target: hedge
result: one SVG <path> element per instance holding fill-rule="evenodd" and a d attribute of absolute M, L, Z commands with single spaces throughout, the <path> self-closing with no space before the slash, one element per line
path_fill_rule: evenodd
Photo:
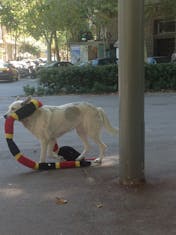
<path fill-rule="evenodd" d="M 56 94 L 63 92 L 64 93 L 89 93 L 116 92 L 118 89 L 118 72 L 117 65 L 107 65 L 105 66 L 85 66 L 81 67 L 77 66 L 73 66 L 61 68 L 43 69 L 39 71 L 40 80 L 40 84 L 48 90 L 46 92 Z"/>
<path fill-rule="evenodd" d="M 150 65 L 146 64 L 145 67 L 145 90 L 148 91 L 161 91 L 165 90 L 167 91 L 172 90 L 176 90 L 176 63 L 164 63 L 162 64 L 152 64 Z"/>
<path fill-rule="evenodd" d="M 73 93 L 77 94 L 84 93 L 110 93 L 118 91 L 118 65 L 107 65 L 103 66 L 82 66 L 84 67 L 74 66 L 59 68 L 41 69 L 38 74 L 40 78 L 40 84 L 36 91 L 30 88 L 32 87 L 24 87 L 25 93 L 30 93 L 31 91 L 39 95 L 45 94 L 46 95 L 58 94 L 65 93 L 63 94 Z M 151 65 L 149 64 L 145 64 L 145 91 L 155 91 L 172 90 L 176 90 L 176 63 L 168 63 L 164 64 L 157 64 Z"/>

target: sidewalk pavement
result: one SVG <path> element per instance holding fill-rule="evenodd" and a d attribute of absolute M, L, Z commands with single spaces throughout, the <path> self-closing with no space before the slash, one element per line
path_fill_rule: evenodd
<path fill-rule="evenodd" d="M 5 149 L 1 149 L 0 153 L 1 157 L 0 164 L 0 211 L 1 215 L 0 226 L 0 234 L 5 235 L 40 235 L 113 235 L 117 234 L 122 235 L 169 235 L 176 234 L 176 214 L 175 210 L 176 204 L 176 147 L 175 143 L 176 139 L 175 121 L 176 113 L 175 109 L 176 99 L 176 94 L 158 95 L 146 95 L 145 99 L 146 139 L 145 162 L 145 168 L 146 184 L 139 187 L 123 187 L 118 184 L 119 166 L 119 159 L 118 152 L 109 152 L 101 166 L 73 169 L 46 171 L 33 171 L 22 166 L 9 157 L 9 152 Z M 38 159 L 39 149 L 32 143 L 33 148 L 31 157 L 31 148 L 24 148 L 24 153 L 34 159 Z M 66 200 L 64 204 L 59 199 L 61 198 Z"/>

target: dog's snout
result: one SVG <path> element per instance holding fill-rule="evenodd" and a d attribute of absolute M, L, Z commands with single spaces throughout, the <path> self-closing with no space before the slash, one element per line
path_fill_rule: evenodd
<path fill-rule="evenodd" d="M 7 119 L 8 115 L 6 114 L 5 113 L 4 118 Z"/>

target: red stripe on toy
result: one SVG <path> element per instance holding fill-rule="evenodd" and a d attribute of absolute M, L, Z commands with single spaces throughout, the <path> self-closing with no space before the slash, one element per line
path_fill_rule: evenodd
<path fill-rule="evenodd" d="M 42 107 L 43 106 L 42 102 L 38 100 L 38 107 Z"/>
<path fill-rule="evenodd" d="M 22 155 L 17 161 L 26 166 L 30 168 L 34 169 L 36 165 L 36 162 Z"/>
<path fill-rule="evenodd" d="M 76 164 L 76 162 L 74 161 L 67 161 L 63 162 L 60 162 L 60 168 L 73 168 L 77 167 Z"/>
<path fill-rule="evenodd" d="M 15 119 L 14 118 L 10 116 L 11 117 L 8 117 L 5 121 L 5 133 L 8 134 L 13 134 L 14 130 L 14 123 Z"/>

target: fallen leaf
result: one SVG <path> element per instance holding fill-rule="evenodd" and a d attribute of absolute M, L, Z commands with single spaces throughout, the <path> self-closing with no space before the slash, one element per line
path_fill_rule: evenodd
<path fill-rule="evenodd" d="M 66 199 L 62 198 L 60 198 L 56 197 L 56 204 L 61 205 L 69 203 L 68 202 Z"/>
<path fill-rule="evenodd" d="M 99 202 L 100 203 L 96 203 L 96 207 L 98 208 L 102 208 L 103 206 L 103 204 Z"/>

